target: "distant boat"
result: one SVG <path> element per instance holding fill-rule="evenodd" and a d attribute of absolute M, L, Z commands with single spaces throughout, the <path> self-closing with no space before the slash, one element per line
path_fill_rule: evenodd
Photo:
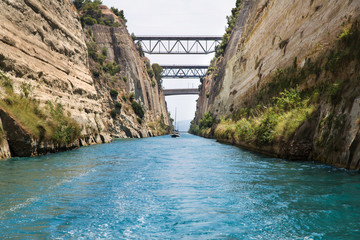
<path fill-rule="evenodd" d="M 180 136 L 180 132 L 177 130 L 175 130 L 172 132 L 173 133 L 169 135 L 173 138 L 181 137 Z M 175 123 L 174 127 L 175 125 L 174 129 L 176 126 L 176 112 L 177 112 L 175 107 Z"/>
<path fill-rule="evenodd" d="M 173 131 L 174 132 L 170 135 L 173 139 L 174 138 L 180 137 L 180 133 L 177 131 Z"/>

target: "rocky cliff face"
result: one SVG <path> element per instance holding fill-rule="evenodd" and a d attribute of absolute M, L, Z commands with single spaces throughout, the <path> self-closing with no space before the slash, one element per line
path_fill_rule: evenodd
<path fill-rule="evenodd" d="M 95 44 L 98 51 L 105 52 L 104 66 L 111 64 L 115 65 L 119 68 L 117 73 L 112 73 L 108 71 L 100 71 L 99 77 L 97 72 L 101 67 L 99 61 L 90 58 L 90 68 L 96 76 L 94 76 L 96 89 L 103 100 L 102 104 L 104 109 L 116 109 L 116 103 L 121 103 L 122 107 L 118 111 L 118 116 L 113 120 L 109 130 L 112 135 L 119 137 L 143 137 L 156 135 L 156 130 L 158 123 L 162 121 L 165 125 L 169 125 L 169 118 L 167 112 L 164 95 L 153 76 L 149 76 L 148 71 L 152 71 L 149 60 L 144 57 L 141 57 L 122 20 L 118 18 L 105 6 L 101 6 L 104 14 L 109 18 L 113 18 L 120 22 L 120 27 L 112 27 L 100 25 L 95 25 L 86 27 L 87 36 L 86 40 L 88 44 Z M 146 111 L 143 119 L 139 118 L 134 112 L 132 108 L 132 98 L 142 106 Z M 109 94 L 111 90 L 116 90 L 119 94 L 115 97 Z"/>
<path fill-rule="evenodd" d="M 359 25 L 360 1 L 313 0 L 305 1 L 266 0 L 248 1 L 244 0 L 224 55 L 215 60 L 212 67 L 214 70 L 204 79 L 194 124 L 200 124 L 204 114 L 208 112 L 217 120 L 209 131 L 202 131 L 202 135 L 210 136 L 273 155 L 289 158 L 311 159 L 350 169 L 360 169 L 359 121 L 360 117 L 359 108 L 360 93 L 359 88 Z M 280 126 L 285 120 L 297 117 L 295 103 L 290 110 L 283 104 L 285 97 L 289 97 L 289 88 L 298 96 L 297 103 L 301 102 L 302 108 L 306 113 L 291 131 Z M 267 126 L 266 132 L 261 132 Z M 249 127 L 245 128 L 247 122 Z"/>
<path fill-rule="evenodd" d="M 68 149 L 89 144 L 107 142 L 112 140 L 111 135 L 122 137 L 143 137 L 157 135 L 156 124 L 150 124 L 161 119 L 163 124 L 169 124 L 164 97 L 157 87 L 151 87 L 151 80 L 147 74 L 145 64 L 137 52 L 124 24 L 117 27 L 93 26 L 93 37 L 98 40 L 100 46 L 106 46 L 109 51 L 106 61 L 116 60 L 121 67 L 121 74 L 127 77 L 127 82 L 119 85 L 120 75 L 94 77 L 90 70 L 94 68 L 94 64 L 88 56 L 88 47 L 86 43 L 86 35 L 80 23 L 79 16 L 71 0 L 61 0 L 57 1 L 23 0 L 17 1 L 5 0 L 0 2 L 0 96 L 1 100 L 0 107 L 0 157 L 17 156 L 28 156 Z M 123 104 L 121 111 L 117 103 L 117 115 L 112 117 L 110 113 L 115 107 L 117 100 L 110 95 L 109 87 L 118 89 L 124 96 L 134 92 L 136 101 L 144 109 L 144 117 L 139 124 L 130 103 Z M 34 110 L 35 116 L 45 123 L 33 123 L 31 118 L 22 115 L 17 112 L 16 103 L 26 103 L 26 108 Z M 64 118 L 70 118 L 64 122 L 70 123 L 75 120 L 74 125 L 63 126 Z M 112 87 L 108 82 L 116 82 Z M 103 7 L 105 15 L 108 9 Z M 69 132 L 75 133 L 70 136 Z M 20 135 L 12 134 L 16 132 Z"/>

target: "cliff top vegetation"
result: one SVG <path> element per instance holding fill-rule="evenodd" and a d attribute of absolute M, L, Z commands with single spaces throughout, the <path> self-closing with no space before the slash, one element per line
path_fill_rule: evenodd
<path fill-rule="evenodd" d="M 101 0 L 73 0 L 75 6 L 79 13 L 81 22 L 83 26 L 86 25 L 92 25 L 97 24 L 116 27 L 120 26 L 119 22 L 117 22 L 112 18 L 103 14 L 101 8 L 99 7 L 103 4 Z M 122 10 L 118 10 L 117 8 L 111 7 L 111 9 L 110 9 L 114 14 L 115 15 L 121 19 L 126 23 L 127 21 L 124 15 L 124 11 Z"/>

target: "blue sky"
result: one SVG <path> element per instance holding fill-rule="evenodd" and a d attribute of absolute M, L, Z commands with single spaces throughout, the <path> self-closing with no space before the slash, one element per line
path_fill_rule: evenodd
<path fill-rule="evenodd" d="M 231 14 L 231 10 L 235 5 L 236 0 L 171 0 L 103 0 L 103 5 L 112 6 L 124 11 L 127 22 L 129 33 L 135 33 L 135 35 L 224 35 L 226 24 L 226 16 Z M 186 96 L 176 96 L 166 97 L 167 104 L 173 118 L 177 109 L 177 121 L 192 120 L 195 113 L 197 96 L 188 95 Z M 183 56 L 171 55 L 147 55 L 151 62 L 166 65 L 181 64 L 208 65 L 213 57 L 213 55 L 187 55 Z M 163 84 L 164 88 L 179 88 L 196 87 L 200 84 L 200 80 L 175 79 L 164 79 Z"/>

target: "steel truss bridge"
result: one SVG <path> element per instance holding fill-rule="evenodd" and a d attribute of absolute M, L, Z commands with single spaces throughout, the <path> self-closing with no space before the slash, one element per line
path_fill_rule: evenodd
<path fill-rule="evenodd" d="M 207 54 L 214 53 L 218 45 L 220 45 L 222 38 L 221 36 L 136 36 L 135 42 L 141 46 L 143 52 L 149 54 Z"/>
<path fill-rule="evenodd" d="M 208 67 L 209 66 L 202 65 L 204 66 L 186 65 L 163 65 L 161 66 L 163 70 L 161 76 L 163 78 L 203 78 L 206 74 Z"/>

